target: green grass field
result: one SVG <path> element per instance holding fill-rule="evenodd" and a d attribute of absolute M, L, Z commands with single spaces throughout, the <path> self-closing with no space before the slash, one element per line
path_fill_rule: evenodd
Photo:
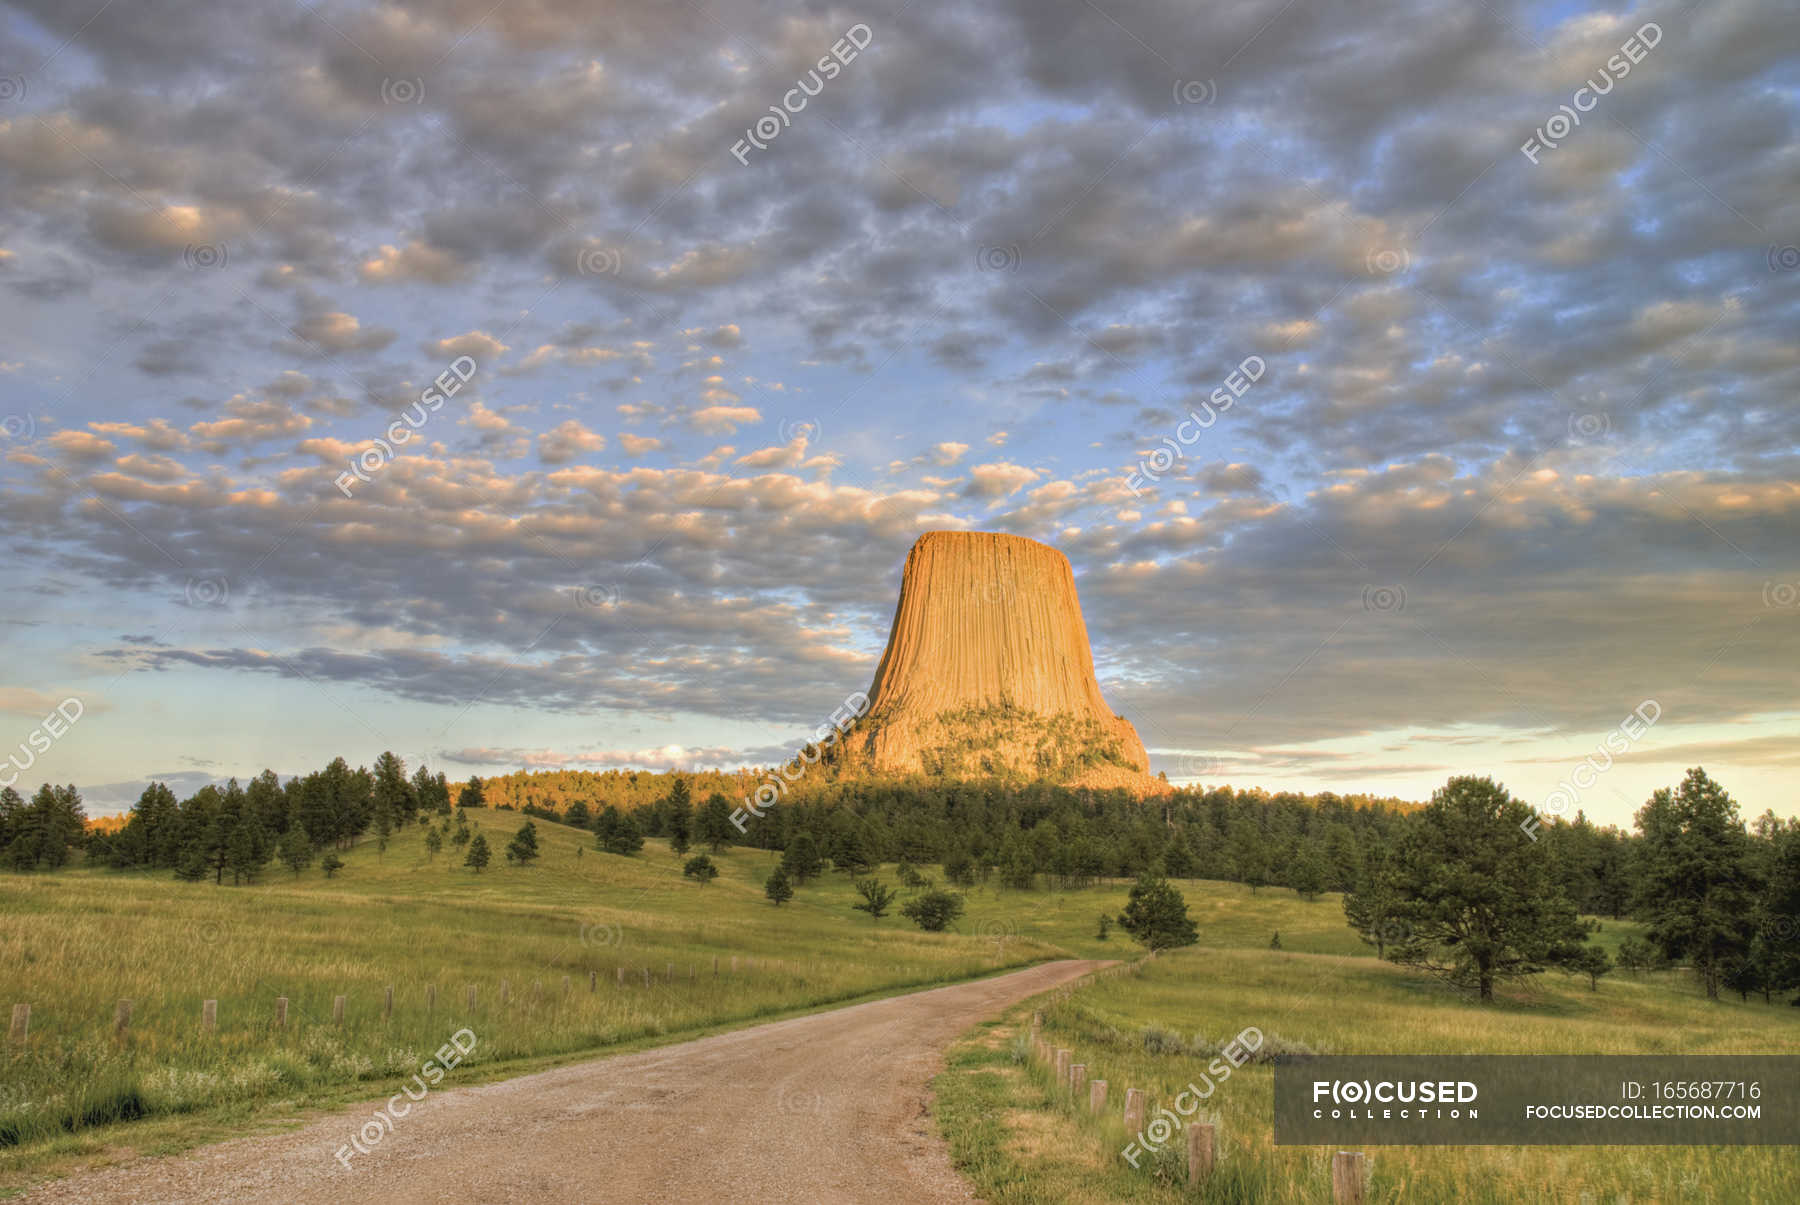
<path fill-rule="evenodd" d="M 1272 1068 L 1252 1062 L 1217 1086 L 1206 1108 L 1219 1133 L 1220 1165 L 1203 1192 L 1187 1186 L 1179 1142 L 1133 1169 L 1120 1153 L 1129 1141 L 1120 1107 L 1126 1086 L 1147 1091 L 1150 1116 L 1202 1073 L 1223 1042 L 1250 1025 L 1263 1031 L 1267 1049 L 1304 1049 L 1326 1053 L 1800 1053 L 1800 1009 L 1739 1000 L 1707 1001 L 1687 975 L 1669 972 L 1638 979 L 1616 971 L 1591 992 L 1586 980 L 1552 972 L 1506 988 L 1492 1007 L 1373 956 L 1344 925 L 1337 896 L 1304 903 L 1284 889 L 1265 889 L 1254 898 L 1237 883 L 1185 884 L 1203 942 L 1043 1003 L 1045 1038 L 1109 1083 L 1110 1107 L 1098 1118 L 1053 1089 L 1049 1070 L 1026 1057 L 1030 1005 L 977 1029 L 954 1047 L 937 1085 L 941 1123 L 962 1168 L 992 1202 L 1188 1201 L 1275 1202 L 1331 1200 L 1327 1150 L 1272 1145 Z M 1800 1200 L 1800 1160 L 1791 1147 L 1373 1147 L 1369 1200 L 1383 1202 L 1788 1202 Z M 1634 928 L 1607 921 L 1600 940 L 1614 944 Z M 1267 948 L 1277 930 L 1283 949 Z"/>
<path fill-rule="evenodd" d="M 451 848 L 428 860 L 419 829 L 400 833 L 383 856 L 365 841 L 335 879 L 272 868 L 257 886 L 227 888 L 93 869 L 0 878 L 0 1002 L 32 1005 L 29 1043 L 0 1054 L 0 1196 L 40 1176 L 140 1152 L 175 1151 L 390 1090 L 461 1027 L 477 1034 L 476 1050 L 449 1082 L 459 1085 L 1060 956 L 1133 959 L 1139 952 L 1120 932 L 1098 941 L 1097 919 L 1124 906 L 1125 882 L 1066 892 L 973 889 L 957 933 L 924 935 L 896 914 L 876 923 L 854 909 L 849 877 L 829 873 L 778 910 L 761 893 L 775 854 L 738 849 L 720 856 L 721 878 L 706 887 L 681 877 L 679 860 L 659 841 L 632 859 L 601 854 L 583 831 L 538 821 L 543 857 L 532 867 L 467 871 Z M 1414 974 L 1379 962 L 1344 924 L 1336 896 L 1305 904 L 1285 890 L 1196 881 L 1182 885 L 1204 943 L 1043 1003 L 1048 1035 L 1113 1082 L 1166 1099 L 1193 1078 L 1211 1054 L 1147 1052 L 1146 1028 L 1201 1050 L 1253 1024 L 1273 1041 L 1327 1051 L 1800 1052 L 1800 1009 L 1702 1000 L 1685 976 L 1606 977 L 1597 994 L 1567 975 L 1545 974 L 1487 1009 Z M 1027 1007 L 975 1031 L 952 1051 L 936 1108 L 959 1162 L 990 1201 L 1192 1200 L 1172 1158 L 1133 1171 L 1117 1154 L 1128 1138 L 1117 1116 L 1098 1123 L 1050 1093 L 1047 1073 L 1020 1058 Z M 1387 1201 L 1782 1201 L 1800 1199 L 1800 1161 L 1783 1149 L 1375 1149 L 1372 1199 Z M 1270 1071 L 1250 1065 L 1215 1093 L 1223 1161 L 1206 1200 L 1326 1200 L 1323 1154 L 1269 1144 Z M 478 810 L 470 817 L 498 851 L 522 817 Z M 135 1004 L 127 1036 L 112 1033 L 118 999 Z M 201 1030 L 201 1000 L 218 1000 L 217 1031 Z M 288 1028 L 272 1025 L 278 996 L 290 999 Z M 1633 928 L 1607 922 L 1600 939 L 1613 945 Z M 346 996 L 345 1024 L 332 1022 L 334 996 Z M 382 1018 L 383 989 L 392 985 L 394 1015 Z"/>
<path fill-rule="evenodd" d="M 335 878 L 271 867 L 254 887 L 180 883 L 168 875 L 84 869 L 37 875 L 0 875 L 0 1005 L 31 1004 L 29 1043 L 0 1052 L 0 1183 L 70 1166 L 120 1148 L 172 1149 L 240 1130 L 245 1121 L 370 1094 L 411 1074 L 460 1027 L 473 1029 L 479 1044 L 456 1082 L 522 1070 L 546 1060 L 614 1050 L 867 996 L 967 978 L 1060 955 L 1055 939 L 1075 924 L 1063 899 L 973 895 L 959 934 L 926 935 L 895 914 L 876 922 L 853 910 L 849 877 L 828 873 L 777 910 L 761 893 L 776 854 L 735 848 L 716 858 L 722 874 L 708 886 L 685 879 L 667 845 L 653 840 L 633 859 L 595 851 L 590 833 L 538 820 L 542 858 L 526 869 L 507 866 L 498 854 L 522 816 L 478 809 L 469 814 L 497 852 L 492 866 L 477 876 L 450 847 L 429 861 L 420 829 L 403 831 L 380 856 L 373 842 L 359 843 Z M 128 1036 L 117 1040 L 111 1024 L 120 998 L 134 1001 Z M 202 1000 L 217 999 L 217 1031 L 201 1030 Z M 289 998 L 289 1027 L 274 1029 L 276 997 Z M 346 996 L 345 1025 L 332 1023 L 333 997 Z M 393 1017 L 381 1017 L 385 989 L 396 989 Z"/>

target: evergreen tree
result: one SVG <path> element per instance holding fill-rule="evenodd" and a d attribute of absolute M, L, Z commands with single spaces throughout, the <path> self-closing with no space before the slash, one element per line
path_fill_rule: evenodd
<path fill-rule="evenodd" d="M 525 866 L 540 856 L 535 823 L 528 819 L 514 835 L 509 843 L 505 852 L 508 862 Z"/>
<path fill-rule="evenodd" d="M 374 805 L 374 826 L 377 839 L 378 856 L 384 855 L 389 843 L 394 829 L 395 815 L 388 799 L 378 796 Z"/>
<path fill-rule="evenodd" d="M 975 885 L 976 875 L 974 862 L 966 852 L 958 851 L 950 856 L 944 863 L 944 871 L 947 881 L 956 886 L 967 888 Z"/>
<path fill-rule="evenodd" d="M 1229 842 L 1231 859 L 1238 879 L 1250 887 L 1253 897 L 1259 888 L 1268 884 L 1270 868 L 1265 836 L 1255 823 L 1246 820 L 1241 820 L 1233 825 Z"/>
<path fill-rule="evenodd" d="M 226 862 L 233 876 L 234 885 L 244 882 L 253 882 L 269 859 L 272 848 L 255 815 L 240 817 L 227 841 Z"/>
<path fill-rule="evenodd" d="M 265 835 L 272 840 L 285 833 L 289 823 L 288 801 L 277 776 L 272 770 L 266 769 L 251 780 L 245 791 L 244 815 L 254 818 Z"/>
<path fill-rule="evenodd" d="M 1017 829 L 1011 829 L 1003 840 L 1000 864 L 1001 884 L 1009 889 L 1030 890 L 1035 886 L 1036 868 L 1031 852 Z"/>
<path fill-rule="evenodd" d="M 210 843 L 214 833 L 212 812 L 216 807 L 216 793 L 209 785 L 181 803 L 176 825 L 177 830 L 175 864 L 175 877 L 188 882 L 199 882 L 213 874 L 213 862 Z"/>
<path fill-rule="evenodd" d="M 689 844 L 693 839 L 695 824 L 693 817 L 693 795 L 688 790 L 688 780 L 679 775 L 670 775 L 670 793 L 663 796 L 661 806 L 656 808 L 657 826 L 662 833 L 672 837 L 678 824 L 688 831 Z"/>
<path fill-rule="evenodd" d="M 422 764 L 415 771 L 410 784 L 411 795 L 421 815 L 437 815 L 451 810 L 447 784 L 442 781 L 442 776 L 432 774 L 426 765 Z"/>
<path fill-rule="evenodd" d="M 1654 948 L 1648 941 L 1635 937 L 1627 937 L 1620 942 L 1618 949 L 1618 966 L 1635 974 L 1650 970 L 1656 966 L 1658 957 Z"/>
<path fill-rule="evenodd" d="M 222 885 L 224 873 L 230 866 L 233 838 L 243 819 L 246 806 L 246 795 L 234 776 L 218 794 L 216 806 L 212 809 L 208 834 L 206 840 L 212 862 L 216 885 Z"/>
<path fill-rule="evenodd" d="M 1325 826 L 1323 841 L 1323 856 L 1326 866 L 1329 889 L 1344 892 L 1352 891 L 1358 880 L 1362 863 L 1361 852 L 1353 829 L 1342 820 L 1333 820 Z"/>
<path fill-rule="evenodd" d="M 292 802 L 301 822 L 316 843 L 346 849 L 366 830 L 373 819 L 373 777 L 365 770 L 351 770 L 342 757 L 334 759 L 322 770 L 309 775 L 297 784 L 289 784 L 295 795 Z"/>
<path fill-rule="evenodd" d="M 296 822 L 283 835 L 279 842 L 278 853 L 280 859 L 297 877 L 313 860 L 313 846 L 304 828 Z"/>
<path fill-rule="evenodd" d="M 1590 982 L 1590 991 L 1597 991 L 1598 978 L 1610 972 L 1613 968 L 1613 961 L 1604 949 L 1592 944 L 1585 944 L 1566 964 L 1571 971 L 1589 976 Z"/>
<path fill-rule="evenodd" d="M 474 836 L 467 851 L 464 861 L 464 865 L 472 868 L 479 874 L 489 863 L 491 856 L 489 846 L 484 834 L 478 832 Z"/>
<path fill-rule="evenodd" d="M 687 780 L 679 775 L 674 775 L 668 793 L 663 799 L 660 806 L 662 825 L 669 839 L 671 849 L 678 856 L 685 854 L 693 842 L 695 822 L 694 810 Z"/>
<path fill-rule="evenodd" d="M 10 818 L 3 822 L 8 832 L 4 850 L 0 852 L 0 863 L 13 870 L 57 869 L 67 864 L 73 849 L 80 848 L 86 840 L 86 818 L 81 798 L 74 785 L 59 786 L 45 782 L 26 804 L 9 786 L 4 807 Z"/>
<path fill-rule="evenodd" d="M 177 824 L 177 846 L 176 873 L 178 878 L 194 882 L 217 875 L 218 855 L 222 851 L 223 826 L 218 816 L 221 806 L 221 792 L 209 783 L 180 803 Z"/>
<path fill-rule="evenodd" d="M 698 854 L 686 862 L 683 869 L 684 876 L 697 879 L 703 886 L 718 876 L 718 867 L 707 854 Z"/>
<path fill-rule="evenodd" d="M 1397 915 L 1398 896 L 1388 877 L 1386 858 L 1377 852 L 1371 856 L 1352 890 L 1345 894 L 1342 904 L 1348 925 L 1367 943 L 1376 946 L 1378 958 L 1385 958 L 1388 945 L 1404 937 L 1409 927 Z"/>
<path fill-rule="evenodd" d="M 162 782 L 152 782 L 143 791 L 115 845 L 115 864 L 124 867 L 173 868 L 179 860 L 179 806 L 172 791 Z"/>
<path fill-rule="evenodd" d="M 1198 863 L 1184 835 L 1176 833 L 1171 836 L 1162 856 L 1163 870 L 1170 878 L 1191 879 L 1198 875 Z"/>
<path fill-rule="evenodd" d="M 634 818 L 621 812 L 616 806 L 608 805 L 601 813 L 595 825 L 597 848 L 616 855 L 631 856 L 640 851 L 644 843 L 644 837 Z"/>
<path fill-rule="evenodd" d="M 1176 888 L 1158 876 L 1144 872 L 1130 890 L 1126 908 L 1118 918 L 1118 924 L 1140 944 L 1153 951 L 1196 944 L 1198 940 L 1197 928 L 1189 917 L 1185 900 Z"/>
<path fill-rule="evenodd" d="M 432 827 L 427 829 L 424 840 L 425 845 L 428 855 L 428 861 L 434 861 L 437 854 L 441 851 L 443 844 L 443 832 L 438 828 Z"/>
<path fill-rule="evenodd" d="M 385 808 L 390 818 L 390 824 L 397 826 L 410 822 L 417 814 L 419 803 L 406 773 L 403 761 L 390 751 L 385 751 L 377 758 L 373 771 L 373 805 L 378 810 Z"/>
<path fill-rule="evenodd" d="M 797 834 L 790 840 L 781 862 L 793 882 L 802 885 L 822 872 L 823 865 L 816 841 L 810 833 L 802 832 Z"/>
<path fill-rule="evenodd" d="M 1387 950 L 1388 959 L 1423 969 L 1457 985 L 1476 988 L 1482 1001 L 1491 1001 L 1496 981 L 1537 973 L 1574 955 L 1587 930 L 1554 878 L 1548 862 L 1521 828 L 1535 813 L 1490 779 L 1459 775 L 1435 792 L 1429 806 L 1411 818 L 1390 862 L 1388 881 L 1396 896 L 1392 915 L 1407 928 L 1403 940 Z"/>
<path fill-rule="evenodd" d="M 578 799 L 571 803 L 563 815 L 562 822 L 571 826 L 585 829 L 589 827 L 592 817 L 585 802 Z"/>
<path fill-rule="evenodd" d="M 841 828 L 833 837 L 831 858 L 837 869 L 855 876 L 866 874 L 872 867 L 872 861 L 865 842 L 858 828 L 852 822 Z"/>
<path fill-rule="evenodd" d="M 28 849 L 26 845 L 19 842 L 25 830 L 25 814 L 27 806 L 24 799 L 14 787 L 8 785 L 0 789 L 0 865 L 8 869 L 26 869 L 20 864 L 28 857 L 35 863 L 35 844 Z"/>
<path fill-rule="evenodd" d="M 1326 868 L 1320 853 L 1310 844 L 1303 844 L 1297 852 L 1289 868 L 1289 883 L 1301 898 L 1308 901 L 1314 900 L 1326 889 Z"/>
<path fill-rule="evenodd" d="M 1753 937 L 1748 947 L 1726 970 L 1722 978 L 1722 986 L 1739 994 L 1741 1000 L 1747 1001 L 1751 993 L 1763 994 L 1767 1000 L 1770 987 L 1769 976 L 1769 952 L 1761 937 Z"/>
<path fill-rule="evenodd" d="M 901 912 L 921 929 L 930 932 L 941 932 L 958 919 L 964 912 L 964 902 L 960 895 L 939 889 L 934 889 L 919 894 L 902 906 Z"/>
<path fill-rule="evenodd" d="M 1637 816 L 1637 825 L 1644 838 L 1642 870 L 1638 895 L 1638 914 L 1648 922 L 1650 939 L 1667 958 L 1687 958 L 1710 997 L 1716 999 L 1726 971 L 1747 952 L 1754 930 L 1758 889 L 1748 861 L 1749 843 L 1734 800 L 1700 768 L 1694 768 L 1674 791 L 1659 788 Z"/>
<path fill-rule="evenodd" d="M 887 913 L 895 897 L 895 891 L 873 877 L 856 880 L 855 887 L 862 900 L 853 904 L 854 909 L 867 912 L 876 922 Z"/>
<path fill-rule="evenodd" d="M 698 816 L 696 837 L 698 841 L 707 844 L 716 855 L 733 843 L 737 835 L 737 830 L 731 821 L 731 805 L 724 795 L 715 791 L 708 796 Z"/>
<path fill-rule="evenodd" d="M 337 871 L 342 868 L 345 864 L 336 852 L 327 852 L 321 861 L 321 868 L 327 878 L 334 878 Z"/>
<path fill-rule="evenodd" d="M 765 894 L 777 907 L 794 897 L 794 888 L 785 870 L 778 863 L 765 882 Z"/>
<path fill-rule="evenodd" d="M 1784 992 L 1800 988 L 1800 821 L 1790 821 L 1787 827 L 1770 838 L 1774 846 L 1767 873 L 1767 884 L 1761 910 L 1761 935 L 1769 947 L 1767 986 L 1772 990 Z"/>
<path fill-rule="evenodd" d="M 474 808 L 486 806 L 485 791 L 481 779 L 477 776 L 472 776 L 461 790 L 457 802 L 459 808 Z"/>

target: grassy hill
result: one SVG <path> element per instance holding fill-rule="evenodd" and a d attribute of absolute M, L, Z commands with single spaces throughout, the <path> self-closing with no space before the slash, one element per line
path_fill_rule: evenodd
<path fill-rule="evenodd" d="M 1265 1053 L 1800 1053 L 1800 1009 L 1757 999 L 1707 1001 L 1686 972 L 1608 975 L 1594 992 L 1584 977 L 1552 972 L 1503 988 L 1493 1005 L 1479 1006 L 1467 994 L 1375 958 L 1343 925 L 1338 896 L 1305 903 L 1284 889 L 1265 889 L 1254 898 L 1237 884 L 1185 884 L 1202 943 L 980 1026 L 954 1047 L 938 1084 L 938 1116 L 960 1164 L 988 1201 L 1010 1205 L 1120 1201 L 1171 1203 L 1200 1199 L 1237 1202 L 1330 1201 L 1329 1150 L 1272 1145 L 1273 1068 L 1252 1062 L 1218 1083 L 1205 1111 L 1218 1128 L 1220 1167 L 1202 1195 L 1186 1184 L 1181 1137 L 1134 1168 L 1120 1155 L 1129 1140 L 1119 1106 L 1127 1086 L 1147 1092 L 1149 1118 L 1191 1083 L 1204 1083 L 1207 1068 L 1225 1042 L 1251 1025 L 1263 1032 Z M 1392 1147 L 1370 1147 L 1370 1202 L 1580 1203 L 1601 1202 L 1788 1202 L 1800 1200 L 1800 1159 L 1783 1147 Z M 1048 1069 L 1025 1058 L 1032 1009 L 1044 1011 L 1044 1038 L 1108 1082 L 1112 1108 L 1097 1118 L 1053 1088 Z M 1638 930 L 1630 924 L 1605 922 L 1598 939 L 1609 947 Z M 1267 948 L 1278 930 L 1282 949 Z"/>
<path fill-rule="evenodd" d="M 0 875 L 0 1005 L 31 1004 L 29 1042 L 0 1056 L 0 1174 L 9 1179 L 120 1143 L 181 1146 L 257 1116 L 390 1090 L 461 1027 L 473 1029 L 479 1044 L 457 1082 L 524 1068 L 526 1061 L 611 1050 L 876 994 L 962 979 L 1059 955 L 1042 937 L 1070 926 L 1060 908 L 1030 911 L 976 898 L 959 934 L 923 934 L 895 915 L 876 923 L 850 907 L 854 895 L 846 875 L 827 874 L 777 910 L 761 891 L 776 854 L 736 848 L 716 857 L 721 876 L 707 886 L 681 877 L 681 862 L 659 841 L 629 859 L 596 851 L 591 833 L 539 820 L 541 859 L 530 867 L 508 867 L 499 853 L 523 819 L 517 813 L 476 809 L 467 813 L 495 850 L 494 864 L 477 875 L 450 845 L 430 859 L 419 828 L 404 829 L 381 854 L 369 840 L 348 851 L 336 877 L 270 868 L 256 886 L 179 883 L 168 874 L 81 869 L 40 875 Z M 111 1024 L 120 998 L 133 1001 L 130 1029 L 117 1039 Z M 217 999 L 217 1030 L 201 1029 L 204 999 Z M 277 997 L 289 999 L 287 1028 L 273 1027 Z M 346 996 L 344 1024 L 332 1020 L 337 995 Z M 388 986 L 395 988 L 392 1017 L 381 1015 Z"/>
<path fill-rule="evenodd" d="M 348 852 L 336 878 L 271 868 L 256 886 L 232 887 L 96 869 L 0 877 L 0 1005 L 32 1004 L 30 1042 L 0 1054 L 0 1195 L 39 1174 L 137 1151 L 175 1150 L 293 1119 L 307 1108 L 390 1094 L 459 1028 L 479 1039 L 451 1086 L 1059 956 L 1133 958 L 1138 950 L 1118 933 L 1099 941 L 1096 921 L 1124 906 L 1124 882 L 1065 892 L 973 889 L 957 933 L 922 934 L 896 915 L 875 923 L 856 910 L 848 876 L 828 873 L 777 909 L 761 893 L 775 854 L 736 848 L 717 857 L 722 875 L 706 887 L 681 877 L 681 860 L 655 840 L 633 859 L 600 854 L 586 831 L 538 820 L 542 858 L 531 867 L 508 867 L 499 853 L 523 818 L 511 811 L 469 812 L 496 852 L 494 865 L 476 875 L 451 846 L 429 858 L 419 828 L 402 831 L 382 854 L 367 840 Z M 1050 1033 L 1118 1081 L 1165 1093 L 1187 1083 L 1206 1043 L 1254 1024 L 1273 1038 L 1326 1050 L 1800 1051 L 1800 1009 L 1702 1000 L 1685 976 L 1607 977 L 1596 994 L 1570 975 L 1544 974 L 1487 1009 L 1375 957 L 1345 925 L 1336 895 L 1305 903 L 1288 890 L 1193 880 L 1180 884 L 1201 932 L 1201 946 L 1157 959 L 1140 974 L 1106 979 L 1046 1008 Z M 993 1201 L 1180 1200 L 1183 1190 L 1117 1158 L 1125 1136 L 1064 1110 L 1011 1041 L 1022 1011 L 959 1046 L 941 1086 L 940 1114 L 967 1169 Z M 1567 1150 L 1401 1152 L 1395 1147 L 1376 1155 L 1377 1199 L 1397 1200 L 1408 1184 L 1470 1199 L 1594 1200 L 1800 1200 L 1800 1172 L 1781 1150 Z M 1249 1066 L 1220 1098 L 1231 1199 L 1319 1199 L 1318 1172 L 1301 1154 L 1268 1146 L 1268 1070 Z M 133 1000 L 131 1027 L 119 1038 L 111 1026 L 119 998 Z M 218 1000 L 217 1030 L 201 1029 L 201 1000 Z M 1612 945 L 1635 928 L 1606 921 L 1600 939 Z M 273 1027 L 276 997 L 289 998 L 288 1028 Z M 344 1024 L 332 1020 L 336 995 L 346 996 Z M 394 1013 L 381 1015 L 387 986 L 394 987 Z"/>

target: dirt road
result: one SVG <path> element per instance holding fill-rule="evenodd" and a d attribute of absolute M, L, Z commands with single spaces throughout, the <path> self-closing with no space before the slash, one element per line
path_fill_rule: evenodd
<path fill-rule="evenodd" d="M 404 1117 L 364 1155 L 351 1152 L 348 1169 L 335 1156 L 387 1100 L 333 1113 L 292 1132 L 230 1141 L 178 1156 L 142 1160 L 40 1186 L 20 1199 L 26 1202 L 231 1202 L 235 1203 L 498 1202 L 874 1202 L 889 1205 L 972 1200 L 925 1110 L 928 1085 L 945 1047 L 960 1031 L 1008 1006 L 1107 964 L 1066 960 L 986 980 L 925 991 L 480 1086 L 454 1088 L 455 1072 L 420 1102 Z"/>

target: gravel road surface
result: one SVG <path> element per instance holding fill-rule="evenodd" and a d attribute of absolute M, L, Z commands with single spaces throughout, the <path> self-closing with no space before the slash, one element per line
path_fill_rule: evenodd
<path fill-rule="evenodd" d="M 347 1169 L 335 1157 L 387 1098 L 325 1115 L 294 1131 L 224 1142 L 177 1156 L 141 1159 L 42 1185 L 18 1199 L 27 1202 L 187 1203 L 502 1202 L 878 1202 L 885 1205 L 972 1201 L 927 1113 L 928 1086 L 946 1045 L 966 1027 L 1026 998 L 1072 980 L 1106 963 L 1066 960 L 976 982 L 929 990 L 473 1087 L 454 1087 L 455 1071 Z"/>

